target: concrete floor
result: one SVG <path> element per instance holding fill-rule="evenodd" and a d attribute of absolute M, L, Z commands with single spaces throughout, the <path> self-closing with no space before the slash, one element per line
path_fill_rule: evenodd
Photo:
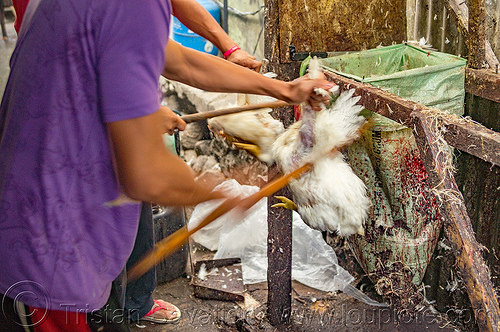
<path fill-rule="evenodd" d="M 437 315 L 429 308 L 423 308 L 412 316 L 398 313 L 398 308 L 387 308 L 373 307 L 358 301 L 340 291 L 336 294 L 323 292 L 293 281 L 291 324 L 284 326 L 271 326 L 266 317 L 267 303 L 267 283 L 246 285 L 245 302 L 238 302 L 201 299 L 196 296 L 189 278 L 180 277 L 169 282 L 158 285 L 153 295 L 154 298 L 166 300 L 178 306 L 182 313 L 181 318 L 176 324 L 154 324 L 147 322 L 141 322 L 130 326 L 132 332 L 164 332 L 168 331 L 189 332 L 197 331 L 210 332 L 224 331 L 229 332 L 307 332 L 311 331 L 324 332 L 332 331 L 341 332 L 415 332 L 419 331 L 436 332 L 456 332 L 455 327 L 443 316 Z M 355 284 L 363 282 L 363 272 L 346 246 L 337 245 L 336 250 L 340 265 L 351 273 L 356 279 Z M 196 249 L 191 251 L 193 261 L 207 260 L 213 258 L 213 253 L 193 244 Z M 372 288 L 366 287 L 364 292 L 372 298 L 381 301 Z"/>
<path fill-rule="evenodd" d="M 10 57 L 17 41 L 17 35 L 14 29 L 14 19 L 12 13 L 6 10 L 6 21 L 7 35 L 7 39 L 0 40 L 0 95 L 4 96 L 3 94 L 8 77 L 10 69 L 9 68 L 9 63 Z"/>
<path fill-rule="evenodd" d="M 165 325 L 146 322 L 130 325 L 132 332 L 150 331 L 155 332 L 164 332 L 168 331 L 189 332 L 195 331 L 212 332 L 224 331 L 231 332 L 243 331 L 248 332 L 307 332 L 311 331 L 326 332 L 330 331 L 343 332 L 417 332 L 421 331 L 436 332 L 456 332 L 455 328 L 445 321 L 428 310 L 424 310 L 413 317 L 397 315 L 396 309 L 371 307 L 352 298 L 342 293 L 334 294 L 321 292 L 293 281 L 292 320 L 291 325 L 274 327 L 269 324 L 266 318 L 267 284 L 263 283 L 247 286 L 247 292 L 250 296 L 250 304 L 230 302 L 198 299 L 194 296 L 192 287 L 186 278 L 178 278 L 168 283 L 158 286 L 154 294 L 154 298 L 160 298 L 175 304 L 180 308 L 182 315 L 178 323 Z"/>

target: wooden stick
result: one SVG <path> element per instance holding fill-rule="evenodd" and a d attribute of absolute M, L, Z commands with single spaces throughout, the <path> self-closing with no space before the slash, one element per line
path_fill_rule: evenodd
<path fill-rule="evenodd" d="M 307 163 L 301 167 L 269 183 L 256 193 L 244 199 L 238 197 L 229 199 L 225 201 L 210 214 L 197 226 L 190 230 L 185 226 L 159 242 L 155 246 L 151 251 L 134 266 L 129 270 L 127 278 L 128 282 L 135 280 L 141 276 L 154 266 L 183 245 L 192 234 L 209 224 L 221 216 L 234 208 L 239 209 L 241 215 L 261 199 L 270 195 L 287 185 L 290 181 L 299 177 L 312 169 L 313 163 Z"/>
<path fill-rule="evenodd" d="M 214 117 L 231 114 L 247 111 L 259 109 L 264 108 L 273 108 L 287 106 L 291 104 L 283 101 L 275 101 L 271 102 L 249 105 L 239 106 L 200 113 L 185 115 L 181 116 L 181 119 L 185 121 L 186 123 L 190 123 L 211 118 Z"/>
<path fill-rule="evenodd" d="M 470 68 L 466 68 L 465 73 L 465 85 L 466 91 L 474 95 L 479 96 L 482 98 L 488 99 L 497 103 L 500 103 L 500 89 L 497 88 L 500 86 L 500 74 L 496 74 L 495 72 L 485 69 L 479 70 Z"/>

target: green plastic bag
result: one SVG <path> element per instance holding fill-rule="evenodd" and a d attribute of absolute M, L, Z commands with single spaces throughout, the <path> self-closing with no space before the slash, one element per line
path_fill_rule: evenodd
<path fill-rule="evenodd" d="M 411 129 L 370 111 L 366 111 L 374 120 L 374 127 L 363 133 L 362 137 L 345 152 L 353 171 L 366 183 L 372 204 L 365 227 L 365 236 L 351 236 L 349 242 L 359 262 L 367 274 L 378 284 L 381 280 L 385 282 L 398 274 L 391 270 L 397 262 L 408 269 L 412 283 L 418 285 L 421 281 L 436 244 L 443 221 L 439 213 L 439 204 L 430 184 Z M 323 68 L 349 78 L 369 84 L 405 98 L 442 111 L 458 115 L 463 115 L 465 92 L 464 85 L 466 60 L 452 55 L 424 50 L 403 44 L 357 52 L 353 52 L 319 60 Z M 303 74 L 309 59 L 305 59 L 301 70 Z M 393 294 L 402 296 L 406 294 Z"/>
<path fill-rule="evenodd" d="M 384 47 L 327 58 L 320 60 L 321 65 L 328 70 L 349 78 L 372 85 L 409 100 L 456 115 L 462 115 L 465 95 L 464 85 L 466 60 L 456 56 L 443 53 L 424 50 L 405 44 Z M 400 124 L 377 114 L 372 114 L 375 121 L 374 130 L 393 130 L 403 128 Z"/>

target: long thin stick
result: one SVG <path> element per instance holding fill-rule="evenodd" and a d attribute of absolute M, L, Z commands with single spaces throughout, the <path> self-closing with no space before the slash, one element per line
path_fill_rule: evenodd
<path fill-rule="evenodd" d="M 276 101 L 270 102 L 257 104 L 240 106 L 217 110 L 200 113 L 185 115 L 181 116 L 181 119 L 185 121 L 186 123 L 190 123 L 211 118 L 214 117 L 242 112 L 264 108 L 270 108 L 281 107 L 291 105 L 286 102 L 282 101 Z"/>
<path fill-rule="evenodd" d="M 234 208 L 239 209 L 241 215 L 261 199 L 270 195 L 287 185 L 290 181 L 299 177 L 312 169 L 313 163 L 308 163 L 288 174 L 274 180 L 266 185 L 258 192 L 244 199 L 238 197 L 229 199 L 225 201 L 210 214 L 198 225 L 194 228 L 190 230 L 185 226 L 159 242 L 155 246 L 151 251 L 134 266 L 129 270 L 127 280 L 130 281 L 135 280 L 141 276 L 154 266 L 183 245 L 192 234 L 209 224 L 221 216 Z"/>

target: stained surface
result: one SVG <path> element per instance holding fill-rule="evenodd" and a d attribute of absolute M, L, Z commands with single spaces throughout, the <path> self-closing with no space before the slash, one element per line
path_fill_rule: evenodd
<path fill-rule="evenodd" d="M 295 45 L 297 52 L 353 51 L 373 48 L 379 45 L 390 45 L 394 42 L 399 43 L 406 39 L 406 20 L 405 16 L 406 8 L 404 0 L 345 1 L 341 0 L 301 0 L 279 2 L 279 16 L 280 58 L 281 62 L 289 62 L 288 48 L 290 44 Z"/>

